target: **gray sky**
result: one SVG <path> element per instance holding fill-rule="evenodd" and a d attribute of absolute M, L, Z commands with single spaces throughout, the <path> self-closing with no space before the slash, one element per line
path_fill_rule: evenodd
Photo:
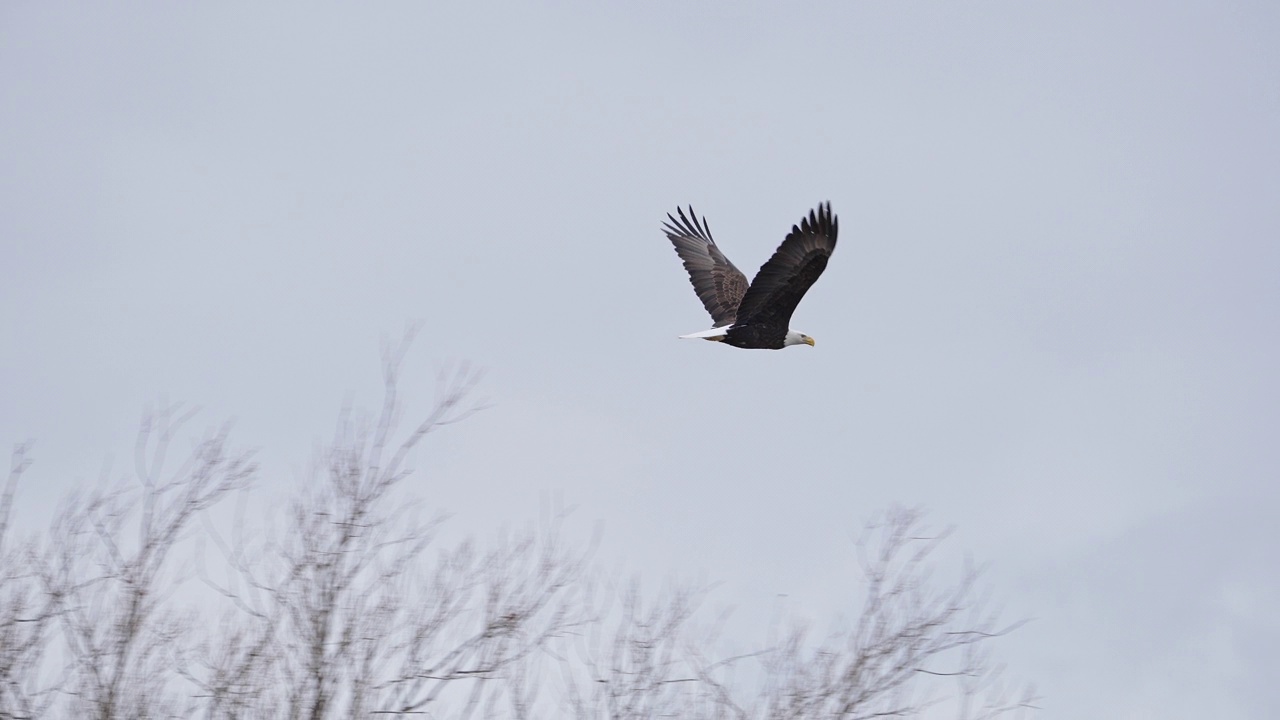
<path fill-rule="evenodd" d="M 422 408 L 441 364 L 466 358 L 486 368 L 490 410 L 434 439 L 417 459 L 421 495 L 456 513 L 455 531 L 482 533 L 532 520 L 550 498 L 574 505 L 579 528 L 604 527 L 603 559 L 653 580 L 697 576 L 724 581 L 713 602 L 734 607 L 749 632 L 785 593 L 794 613 L 824 620 L 849 604 L 854 585 L 851 538 L 864 519 L 894 501 L 927 505 L 934 522 L 958 526 L 952 548 L 988 563 L 988 581 L 1011 615 L 1035 619 L 1000 647 L 1013 672 L 1037 682 L 1048 718 L 1260 718 L 1278 706 L 1280 449 L 1280 282 L 1280 7 L 1271 2 L 750 3 L 273 5 L 4 3 L 0 21 L 0 440 L 37 439 L 23 508 L 42 523 L 56 498 L 129 452 L 141 407 L 161 396 L 200 404 L 208 424 L 233 416 L 241 443 L 262 447 L 264 493 L 286 493 L 346 399 L 377 400 L 379 341 L 421 321 L 403 390 Z M 754 353 L 674 337 L 709 325 L 659 224 L 677 204 L 694 203 L 734 263 L 751 275 L 795 221 L 822 199 L 841 217 L 841 247 L 793 320 L 818 346 Z"/>

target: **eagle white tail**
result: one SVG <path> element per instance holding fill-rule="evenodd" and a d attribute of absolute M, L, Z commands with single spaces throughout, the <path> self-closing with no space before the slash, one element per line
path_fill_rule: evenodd
<path fill-rule="evenodd" d="M 727 325 L 695 333 L 679 336 L 680 339 L 702 339 L 714 341 L 723 340 L 730 326 Z"/>

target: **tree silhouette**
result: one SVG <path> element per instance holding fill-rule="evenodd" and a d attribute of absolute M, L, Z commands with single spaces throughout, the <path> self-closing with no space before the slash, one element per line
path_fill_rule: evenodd
<path fill-rule="evenodd" d="M 918 510 L 892 509 L 868 525 L 857 547 L 866 591 L 847 629 L 817 640 L 798 623 L 743 657 L 720 657 L 719 624 L 699 634 L 697 621 L 706 589 L 683 587 L 646 595 L 639 582 L 611 582 L 595 566 L 591 547 L 573 547 L 563 539 L 564 513 L 552 513 L 537 529 L 481 542 L 441 543 L 438 533 L 444 518 L 409 500 L 410 455 L 426 436 L 476 413 L 479 374 L 465 365 L 440 375 L 434 404 L 423 420 L 404 430 L 397 384 L 409 338 L 384 354 L 384 401 L 371 418 L 346 408 L 312 473 L 273 525 L 252 524 L 242 508 L 223 526 L 209 513 L 233 497 L 252 498 L 256 467 L 251 454 L 231 449 L 226 428 L 196 437 L 178 463 L 170 459 L 193 414 L 167 405 L 146 416 L 137 438 L 133 478 L 70 496 L 45 534 L 22 543 L 6 542 L 16 487 L 30 463 L 28 447 L 16 447 L 0 509 L 0 718 L 337 718 L 374 716 L 617 719 L 670 717 L 747 719 L 920 717 L 935 712 L 967 720 L 1033 710 L 1031 693 L 1006 685 L 989 652 L 992 641 L 1017 627 L 1002 624 L 976 591 L 977 572 L 968 566 L 954 583 L 939 583 L 933 572 L 933 553 L 947 535 L 928 531 Z M 185 602 L 200 587 L 208 589 L 202 602 Z"/>

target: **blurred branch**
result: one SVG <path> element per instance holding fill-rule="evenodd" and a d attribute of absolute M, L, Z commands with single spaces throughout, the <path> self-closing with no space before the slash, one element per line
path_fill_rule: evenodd
<path fill-rule="evenodd" d="M 49 628 L 55 617 L 55 605 L 53 599 L 42 593 L 33 565 L 34 543 L 17 550 L 8 546 L 12 508 L 19 481 L 31 464 L 26 444 L 16 445 L 11 455 L 11 466 L 0 501 L 0 717 L 30 719 L 47 715 L 58 686 L 42 684 L 40 674 L 47 650 Z"/>
<path fill-rule="evenodd" d="M 48 597 L 56 600 L 68 664 L 68 693 L 83 714 L 99 718 L 146 717 L 182 711 L 186 704 L 172 696 L 170 684 L 177 678 L 170 658 L 186 624 L 161 607 L 171 581 L 167 578 L 168 558 L 192 519 L 247 482 L 255 470 L 250 453 L 230 454 L 225 428 L 196 442 L 181 464 L 170 470 L 166 461 L 173 442 L 191 413 L 176 414 L 178 407 L 163 407 L 144 416 L 135 449 L 135 471 L 140 490 L 131 492 L 125 485 L 99 490 L 69 499 L 53 526 L 42 568 L 42 581 Z"/>

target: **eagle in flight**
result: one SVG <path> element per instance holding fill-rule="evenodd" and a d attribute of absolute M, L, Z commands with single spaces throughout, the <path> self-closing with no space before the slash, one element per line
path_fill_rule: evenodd
<path fill-rule="evenodd" d="M 738 348 L 776 349 L 799 344 L 815 345 L 812 337 L 789 328 L 790 319 L 801 299 L 823 272 L 836 245 L 839 221 L 831 212 L 830 203 L 822 203 L 795 226 L 749 284 L 745 275 L 730 262 L 714 241 L 705 218 L 699 220 L 690 205 L 688 216 L 678 207 L 678 218 L 669 215 L 663 229 L 682 261 L 698 296 L 713 319 L 712 330 L 680 336 L 722 342 Z"/>

